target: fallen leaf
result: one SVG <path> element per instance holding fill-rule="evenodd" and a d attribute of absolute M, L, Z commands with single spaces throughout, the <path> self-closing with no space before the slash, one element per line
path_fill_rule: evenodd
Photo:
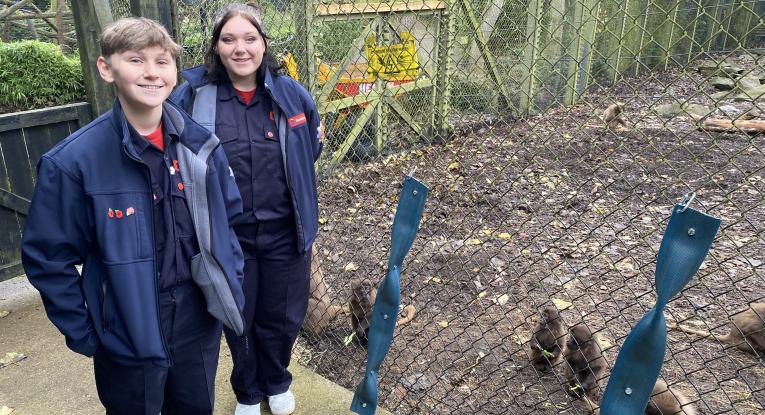
<path fill-rule="evenodd" d="M 0 318 L 3 318 L 9 315 L 10 313 L 10 311 L 6 310 L 0 310 Z"/>
<path fill-rule="evenodd" d="M 354 272 L 358 270 L 358 266 L 355 263 L 351 262 L 347 264 L 344 269 L 347 271 Z"/>
<path fill-rule="evenodd" d="M 552 301 L 556 307 L 560 310 L 564 310 L 574 305 L 570 302 L 561 299 L 553 298 Z"/>
<path fill-rule="evenodd" d="M 467 240 L 465 244 L 468 245 L 479 245 L 483 243 L 481 240 L 474 238 L 472 239 Z"/>
<path fill-rule="evenodd" d="M 11 364 L 16 363 L 22 360 L 26 359 L 27 356 L 23 354 L 14 352 L 7 352 L 4 357 L 0 358 L 0 369 Z"/>
<path fill-rule="evenodd" d="M 350 345 L 353 340 L 353 339 L 355 336 L 355 332 L 352 332 L 352 333 L 344 338 L 344 345 L 346 346 Z"/>
<path fill-rule="evenodd" d="M 502 232 L 497 235 L 500 239 L 506 240 L 511 239 L 511 235 L 510 234 L 506 232 Z"/>
<path fill-rule="evenodd" d="M 508 302 L 509 298 L 510 297 L 506 294 L 502 294 L 502 295 L 495 299 L 495 303 L 499 304 L 500 305 L 504 305 Z"/>
<path fill-rule="evenodd" d="M 2 406 L 1 408 L 0 406 L 0 415 L 10 415 L 14 412 L 14 408 L 10 408 L 6 406 Z"/>
<path fill-rule="evenodd" d="M 319 224 L 323 225 L 327 223 L 327 219 L 322 217 L 321 218 L 320 217 L 318 221 L 319 223 Z"/>
<path fill-rule="evenodd" d="M 440 327 L 445 328 L 447 328 L 449 325 L 450 324 L 446 321 L 438 321 L 437 323 Z"/>
<path fill-rule="evenodd" d="M 455 161 L 448 165 L 447 169 L 450 171 L 455 170 L 459 167 L 459 163 Z"/>
<path fill-rule="evenodd" d="M 478 298 L 482 298 L 486 296 L 486 291 L 482 291 L 478 294 Z"/>
<path fill-rule="evenodd" d="M 530 338 L 528 337 L 514 334 L 511 337 L 514 342 L 519 345 L 523 345 L 530 341 Z"/>

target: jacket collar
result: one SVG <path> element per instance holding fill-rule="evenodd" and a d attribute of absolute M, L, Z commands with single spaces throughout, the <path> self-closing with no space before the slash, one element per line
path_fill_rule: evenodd
<path fill-rule="evenodd" d="M 162 118 L 165 130 L 167 134 L 174 134 L 178 136 L 180 142 L 196 153 L 212 135 L 201 127 L 196 126 L 207 134 L 183 134 L 187 126 L 187 121 L 182 111 L 168 101 L 163 102 L 163 109 Z M 136 148 L 131 135 L 130 130 L 119 100 L 115 99 L 112 109 L 112 119 L 115 130 L 121 139 L 123 147 L 129 155 L 136 159 L 140 159 L 140 149 Z M 192 125 L 188 126 L 193 129 Z"/>

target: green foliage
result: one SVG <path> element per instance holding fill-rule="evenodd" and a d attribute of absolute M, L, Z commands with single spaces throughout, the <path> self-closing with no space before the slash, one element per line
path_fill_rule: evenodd
<path fill-rule="evenodd" d="M 65 56 L 57 45 L 38 41 L 19 41 L 21 42 L 0 43 L 0 112 L 12 112 L 65 104 L 85 100 L 85 94 L 82 70 L 78 56 Z"/>

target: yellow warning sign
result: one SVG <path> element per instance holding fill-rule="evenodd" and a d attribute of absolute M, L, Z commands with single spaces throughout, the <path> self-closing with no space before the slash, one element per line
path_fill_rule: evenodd
<path fill-rule="evenodd" d="M 368 62 L 368 67 L 367 71 L 371 75 L 385 79 L 398 78 L 410 78 L 419 76 L 420 70 L 414 38 L 409 32 L 400 32 L 401 43 L 377 45 L 377 40 L 375 35 L 370 36 L 365 39 L 365 52 Z"/>

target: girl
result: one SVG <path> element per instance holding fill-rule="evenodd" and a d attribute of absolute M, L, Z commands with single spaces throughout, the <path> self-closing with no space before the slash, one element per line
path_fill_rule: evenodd
<path fill-rule="evenodd" d="M 307 310 L 311 251 L 318 227 L 317 191 L 314 164 L 321 152 L 319 113 L 309 93 L 296 81 L 278 73 L 279 66 L 268 52 L 268 39 L 256 8 L 242 4 L 229 4 L 223 8 L 216 19 L 204 65 L 183 71 L 186 82 L 173 93 L 171 99 L 189 112 L 195 120 L 215 133 L 220 139 L 243 199 L 244 213 L 236 222 L 235 230 L 244 253 L 245 333 L 241 338 L 226 330 L 226 336 L 234 361 L 231 383 L 238 402 L 235 415 L 260 414 L 260 402 L 267 396 L 271 412 L 276 415 L 292 414 L 296 401 L 289 390 L 291 375 L 287 369 L 292 349 Z"/>

